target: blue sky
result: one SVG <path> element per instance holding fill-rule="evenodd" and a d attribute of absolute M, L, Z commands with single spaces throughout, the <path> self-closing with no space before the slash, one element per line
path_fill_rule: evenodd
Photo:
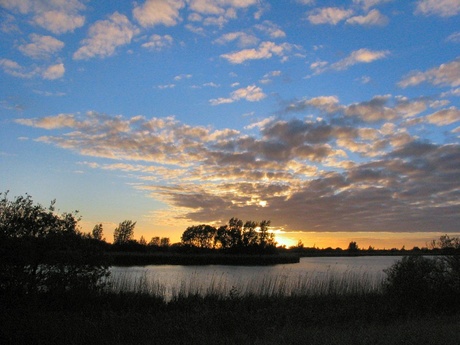
<path fill-rule="evenodd" d="M 13 196 L 28 193 L 43 205 L 56 198 L 60 211 L 80 210 L 84 231 L 102 222 L 107 240 L 118 223 L 126 219 L 137 220 L 136 237 L 165 236 L 176 242 L 187 226 L 203 223 L 222 224 L 232 217 L 255 220 L 270 219 L 281 243 L 293 244 L 301 238 L 306 245 L 345 246 L 351 240 L 379 247 L 422 245 L 442 233 L 458 235 L 460 220 L 460 45 L 460 0 L 365 0 L 331 1 L 291 0 L 281 1 L 245 0 L 149 0 L 136 2 L 0 0 L 0 189 Z"/>

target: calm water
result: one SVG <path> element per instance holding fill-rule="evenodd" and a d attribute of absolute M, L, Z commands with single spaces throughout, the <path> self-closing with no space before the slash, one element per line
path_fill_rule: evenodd
<path fill-rule="evenodd" d="M 377 289 L 385 275 L 383 271 L 402 257 L 381 256 L 383 257 L 325 257 L 301 258 L 299 263 L 286 265 L 264 266 L 225 266 L 219 265 L 199 266 L 157 265 L 137 267 L 111 267 L 111 274 L 115 290 L 145 291 L 163 296 L 167 299 L 182 294 L 186 295 L 195 293 L 202 294 L 216 293 L 220 295 L 255 293 L 269 295 L 281 293 L 286 295 L 311 291 L 318 293 L 323 293 L 335 289 L 341 292 L 352 291 L 362 289 L 368 290 Z"/>

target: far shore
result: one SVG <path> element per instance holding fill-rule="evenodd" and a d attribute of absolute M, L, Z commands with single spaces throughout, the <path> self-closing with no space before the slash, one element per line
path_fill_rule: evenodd
<path fill-rule="evenodd" d="M 112 266 L 134 266 L 157 265 L 226 265 L 249 266 L 261 266 L 281 264 L 286 264 L 299 263 L 300 257 L 294 254 L 233 254 L 211 253 L 149 253 L 127 252 L 116 252 L 109 254 Z"/>
<path fill-rule="evenodd" d="M 261 266 L 299 263 L 301 257 L 343 257 L 366 256 L 389 256 L 438 255 L 434 252 L 412 251 L 400 251 L 380 250 L 351 252 L 345 251 L 331 251 L 319 250 L 317 251 L 309 251 L 295 252 L 287 251 L 283 253 L 271 254 L 245 254 L 237 253 L 233 254 L 223 253 L 190 253 L 156 252 L 152 253 L 144 252 L 111 252 L 106 254 L 110 257 L 110 262 L 112 266 L 135 266 L 158 265 L 223 265 L 246 266 Z"/>

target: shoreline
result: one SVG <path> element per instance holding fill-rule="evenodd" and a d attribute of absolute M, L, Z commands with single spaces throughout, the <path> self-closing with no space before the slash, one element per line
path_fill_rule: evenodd
<path fill-rule="evenodd" d="M 291 264 L 300 262 L 300 256 L 291 254 L 225 254 L 217 253 L 193 254 L 171 253 L 127 253 L 119 252 L 117 253 L 108 253 L 110 260 L 112 266 L 135 266 L 158 265 L 198 265 L 202 266 L 209 265 L 253 266 L 265 266 L 283 264 Z"/>
<path fill-rule="evenodd" d="M 340 252 L 297 252 L 270 254 L 251 254 L 229 253 L 182 253 L 160 252 L 151 253 L 139 252 L 110 252 L 106 253 L 111 266 L 133 266 L 164 265 L 203 266 L 210 265 L 247 266 L 266 266 L 282 264 L 292 264 L 299 263 L 301 257 L 356 257 L 397 256 L 433 256 L 446 255 L 439 252 L 426 252 L 374 250 L 376 251 Z"/>

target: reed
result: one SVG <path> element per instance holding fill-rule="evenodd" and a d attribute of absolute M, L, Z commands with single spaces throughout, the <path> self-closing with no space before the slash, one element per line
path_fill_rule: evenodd
<path fill-rule="evenodd" d="M 326 296 L 339 296 L 382 293 L 383 289 L 383 278 L 377 278 L 366 272 L 347 271 L 343 273 L 329 271 L 324 275 L 320 275 L 313 272 L 293 277 L 288 273 L 258 277 L 254 277 L 248 280 L 239 280 L 231 283 L 224 273 L 219 274 L 213 273 L 203 281 L 203 277 L 194 272 L 188 279 L 173 281 L 169 286 L 154 275 L 147 275 L 147 271 L 139 275 L 124 273 L 116 275 L 108 284 L 110 293 L 129 292 L 146 294 L 162 299 L 166 302 L 173 300 L 187 298 L 193 296 L 199 296 L 203 298 L 211 297 L 224 300 L 229 299 L 252 297 L 303 297 Z"/>
<path fill-rule="evenodd" d="M 423 314 L 417 309 L 413 315 L 402 314 L 382 288 L 382 281 L 363 272 L 349 271 L 341 274 L 331 271 L 320 276 L 314 272 L 300 275 L 293 279 L 289 273 L 241 280 L 230 283 L 225 274 L 213 274 L 205 285 L 198 273 L 185 280 L 177 281 L 173 287 L 143 272 L 113 276 L 107 288 L 101 294 L 82 296 L 78 295 L 46 296 L 21 300 L 19 304 L 0 297 L 0 344 L 7 344 L 187 344 L 345 344 L 398 344 L 413 343 L 458 345 L 460 330 L 460 314 Z"/>

